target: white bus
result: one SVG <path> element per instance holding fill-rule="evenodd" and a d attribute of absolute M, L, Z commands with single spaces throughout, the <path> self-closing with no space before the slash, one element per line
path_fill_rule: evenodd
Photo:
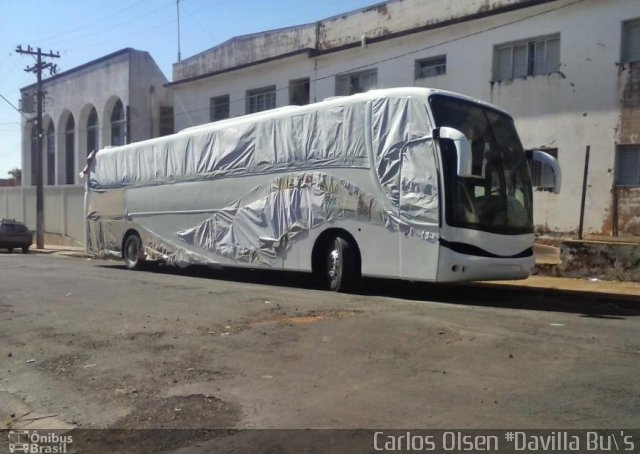
<path fill-rule="evenodd" d="M 108 147 L 91 156 L 87 168 L 86 214 L 87 218 L 87 251 L 98 256 L 122 256 L 130 269 L 139 268 L 147 262 L 160 261 L 176 265 L 203 264 L 225 267 L 269 268 L 317 273 L 331 290 L 348 290 L 363 276 L 426 281 L 450 281 L 512 279 L 526 278 L 533 264 L 532 189 L 528 161 L 510 116 L 489 104 L 451 92 L 420 88 L 395 88 L 336 98 L 305 106 L 290 106 L 186 129 L 176 134 L 118 147 Z M 560 171 L 554 158 L 542 152 L 533 152 L 533 158 L 553 166 L 557 193 L 560 186 Z"/>

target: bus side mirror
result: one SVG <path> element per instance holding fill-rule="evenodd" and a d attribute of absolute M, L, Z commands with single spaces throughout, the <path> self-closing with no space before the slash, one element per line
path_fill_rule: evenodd
<path fill-rule="evenodd" d="M 471 145 L 468 139 L 463 133 L 456 129 L 448 127 L 440 127 L 434 131 L 434 137 L 439 138 L 452 140 L 456 149 L 458 165 L 457 170 L 457 175 L 460 177 L 472 177 L 472 158 Z"/>
<path fill-rule="evenodd" d="M 550 166 L 554 176 L 553 194 L 559 194 L 561 189 L 561 170 L 557 160 L 550 154 L 540 150 L 532 150 L 531 160 Z"/>

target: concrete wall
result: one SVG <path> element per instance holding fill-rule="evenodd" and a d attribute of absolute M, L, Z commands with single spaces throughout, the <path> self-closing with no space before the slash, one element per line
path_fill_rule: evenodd
<path fill-rule="evenodd" d="M 316 29 L 314 24 L 299 26 L 237 37 L 173 65 L 173 80 L 177 81 L 200 75 L 248 64 L 260 60 L 265 60 L 280 55 L 291 53 L 302 49 L 315 47 Z"/>
<path fill-rule="evenodd" d="M 432 28 L 461 21 L 490 15 L 515 8 L 541 3 L 546 3 L 552 0 L 398 0 L 394 0 L 364 8 L 351 13 L 340 15 L 320 21 L 318 25 L 318 50 L 328 50 L 342 47 L 354 43 L 360 43 L 363 36 L 371 41 L 394 34 L 402 33 L 408 30 L 424 28 Z"/>
<path fill-rule="evenodd" d="M 608 243 L 593 241 L 563 241 L 560 248 L 561 264 L 558 269 L 558 274 L 564 277 L 585 278 L 594 278 L 608 280 L 635 281 L 640 283 L 640 244 L 634 243 Z"/>
<path fill-rule="evenodd" d="M 494 103 L 513 114 L 525 148 L 548 147 L 558 149 L 559 160 L 564 172 L 562 194 L 536 192 L 534 218 L 538 229 L 568 233 L 575 232 L 578 227 L 585 147 L 591 145 L 591 160 L 585 214 L 585 234 L 612 234 L 614 220 L 613 191 L 616 144 L 640 143 L 639 101 L 640 97 L 640 63 L 619 66 L 622 22 L 640 17 L 637 0 L 532 2 L 415 0 L 399 0 L 319 22 L 321 30 L 316 45 L 319 51 L 305 62 L 305 56 L 284 58 L 275 62 L 245 68 L 221 75 L 173 85 L 176 96 L 176 129 L 208 121 L 208 97 L 231 93 L 233 116 L 243 114 L 245 90 L 278 83 L 278 106 L 286 105 L 285 80 L 308 76 L 311 80 L 311 101 L 317 101 L 335 95 L 336 75 L 358 70 L 376 68 L 379 88 L 418 85 L 455 90 Z M 560 72 L 501 82 L 492 82 L 493 52 L 496 44 L 560 33 Z M 415 60 L 443 54 L 447 57 L 446 75 L 426 79 L 414 80 Z M 434 27 L 439 24 L 447 26 L 404 35 L 398 32 L 414 27 Z M 344 48 L 349 42 L 358 41 L 364 33 L 369 38 L 367 46 Z M 374 41 L 391 33 L 397 33 L 393 39 Z M 534 5 L 503 12 L 518 5 Z M 460 23 L 465 15 L 476 19 Z M 625 206 L 636 206 L 632 199 Z M 627 223 L 621 223 L 622 233 Z"/>
<path fill-rule="evenodd" d="M 48 238 L 60 244 L 83 245 L 85 236 L 84 230 L 85 226 L 84 219 L 84 188 L 77 186 L 44 187 L 44 228 Z M 30 230 L 36 230 L 36 193 L 34 187 L 15 187 L 13 188 L 0 188 L 0 217 L 15 219 L 25 223 Z"/>

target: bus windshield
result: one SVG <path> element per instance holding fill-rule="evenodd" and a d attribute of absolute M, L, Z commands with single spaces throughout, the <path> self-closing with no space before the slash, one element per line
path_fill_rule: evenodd
<path fill-rule="evenodd" d="M 457 156 L 452 140 L 442 140 L 441 145 L 445 190 L 445 218 L 448 224 L 455 227 L 468 228 L 503 234 L 520 234 L 533 232 L 532 205 L 532 191 L 529 171 L 523 148 L 516 132 L 512 117 L 486 106 L 443 95 L 432 95 L 429 100 L 436 127 L 448 126 L 454 128 L 462 132 L 470 140 L 472 151 L 472 177 L 457 177 Z"/>

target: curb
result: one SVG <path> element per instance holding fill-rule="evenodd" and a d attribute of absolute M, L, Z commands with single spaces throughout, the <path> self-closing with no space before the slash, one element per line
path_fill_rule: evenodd
<path fill-rule="evenodd" d="M 79 251 L 62 250 L 40 249 L 34 249 L 36 248 L 28 250 L 31 253 L 46 255 L 63 256 L 69 257 L 88 258 L 90 257 L 85 252 Z"/>
<path fill-rule="evenodd" d="M 640 303 L 640 295 L 636 295 L 624 293 L 617 293 L 605 292 L 594 290 L 587 290 L 550 287 L 526 285 L 520 285 L 512 283 L 503 283 L 499 281 L 492 282 L 486 281 L 470 282 L 466 285 L 485 288 L 509 290 L 514 292 L 529 293 L 533 292 L 544 293 L 548 295 L 580 296 L 591 300 L 598 299 L 604 302 L 625 302 Z M 57 256 L 79 258 L 91 258 L 91 256 L 82 251 L 42 249 L 35 249 L 30 249 L 30 253 Z"/>
<path fill-rule="evenodd" d="M 534 286 L 511 284 L 505 284 L 497 282 L 473 282 L 469 285 L 487 288 L 500 289 L 507 289 L 513 291 L 525 293 L 536 292 L 550 295 L 579 296 L 593 300 L 598 299 L 604 302 L 627 302 L 640 303 L 640 295 L 635 295 L 620 293 L 603 292 L 592 290 L 584 290 L 561 288 Z"/>

